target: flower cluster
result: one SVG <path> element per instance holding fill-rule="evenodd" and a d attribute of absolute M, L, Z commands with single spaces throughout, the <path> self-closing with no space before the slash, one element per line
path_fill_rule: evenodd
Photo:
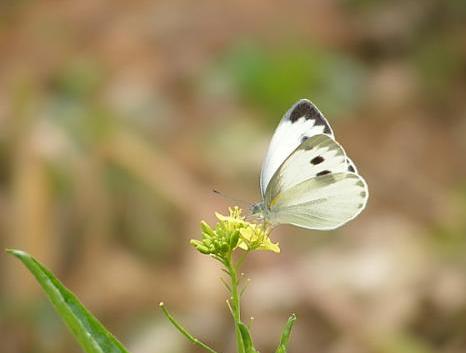
<path fill-rule="evenodd" d="M 269 239 L 270 227 L 265 224 L 256 224 L 248 222 L 243 218 L 241 208 L 235 207 L 229 209 L 229 215 L 225 216 L 215 213 L 219 221 L 213 229 L 204 221 L 201 222 L 202 240 L 191 240 L 191 244 L 199 251 L 204 254 L 209 254 L 222 259 L 227 257 L 235 248 L 240 248 L 247 251 L 262 250 L 269 250 L 277 253 L 280 252 L 278 243 L 274 243 Z"/>

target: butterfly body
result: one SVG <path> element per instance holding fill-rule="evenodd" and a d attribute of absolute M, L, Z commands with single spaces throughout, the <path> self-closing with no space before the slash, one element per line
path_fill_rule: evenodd
<path fill-rule="evenodd" d="M 302 99 L 292 106 L 284 116 L 272 138 L 261 172 L 260 182 L 262 201 L 252 207 L 252 214 L 262 218 L 273 226 L 280 224 L 290 224 L 305 228 L 326 230 L 337 228 L 357 216 L 365 207 L 368 196 L 367 184 L 358 173 L 354 164 L 347 156 L 343 148 L 335 139 L 331 127 L 320 111 L 308 100 Z"/>

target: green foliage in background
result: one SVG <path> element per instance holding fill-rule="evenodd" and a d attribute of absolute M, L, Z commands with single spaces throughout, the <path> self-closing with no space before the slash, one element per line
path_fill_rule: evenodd
<path fill-rule="evenodd" d="M 363 94 L 362 89 L 365 72 L 362 66 L 353 58 L 314 46 L 305 47 L 289 44 L 279 45 L 271 48 L 255 43 L 243 43 L 234 47 L 226 54 L 219 70 L 232 81 L 238 95 L 246 101 L 265 110 L 276 123 L 276 112 L 283 112 L 299 97 L 311 97 L 327 114 L 334 114 L 350 108 Z"/>

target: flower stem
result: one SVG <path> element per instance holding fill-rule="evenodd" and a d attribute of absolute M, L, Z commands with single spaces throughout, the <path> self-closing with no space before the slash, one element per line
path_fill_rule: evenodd
<path fill-rule="evenodd" d="M 176 320 L 168 311 L 165 307 L 163 301 L 160 305 L 160 306 L 164 314 L 167 318 L 175 327 L 182 334 L 189 340 L 193 343 L 205 349 L 211 353 L 217 353 L 213 348 L 209 347 L 209 346 L 198 339 L 194 337 L 183 327 L 179 324 Z"/>
<path fill-rule="evenodd" d="M 231 288 L 232 312 L 235 325 L 235 331 L 237 347 L 238 353 L 244 353 L 244 347 L 240 329 L 240 323 L 241 319 L 240 312 L 240 298 L 238 290 L 238 286 L 239 282 L 238 279 L 237 270 L 233 264 L 231 260 L 231 255 L 227 262 L 225 260 L 225 265 L 227 269 L 230 276 L 231 282 L 230 288 Z"/>

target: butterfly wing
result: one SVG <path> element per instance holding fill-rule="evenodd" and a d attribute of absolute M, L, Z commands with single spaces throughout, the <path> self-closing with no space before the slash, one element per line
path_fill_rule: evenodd
<path fill-rule="evenodd" d="M 348 157 L 347 156 L 348 171 L 351 172 L 358 173 L 357 169 L 355 165 L 352 160 Z"/>
<path fill-rule="evenodd" d="M 325 134 L 333 138 L 333 133 L 331 128 L 327 121 L 320 111 L 308 100 L 302 99 L 293 105 L 286 113 L 280 122 L 273 136 L 264 160 L 261 171 L 260 184 L 262 197 L 264 197 L 268 185 L 274 174 L 290 154 L 305 140 L 315 135 L 321 134 Z"/>
<path fill-rule="evenodd" d="M 328 135 L 320 134 L 311 137 L 298 146 L 281 165 L 272 178 L 265 193 L 265 202 L 269 221 L 273 224 L 291 224 L 305 228 L 325 230 L 337 228 L 357 216 L 365 207 L 368 197 L 368 189 L 364 180 L 359 174 L 347 170 L 356 168 L 347 157 L 342 147 Z"/>
<path fill-rule="evenodd" d="M 331 174 L 307 180 L 300 184 L 283 192 L 278 200 L 271 207 L 269 216 L 271 224 L 290 224 L 309 229 L 326 230 L 335 229 L 356 217 L 364 208 L 366 204 L 368 196 L 367 186 L 362 177 L 357 174 L 349 172 Z"/>

